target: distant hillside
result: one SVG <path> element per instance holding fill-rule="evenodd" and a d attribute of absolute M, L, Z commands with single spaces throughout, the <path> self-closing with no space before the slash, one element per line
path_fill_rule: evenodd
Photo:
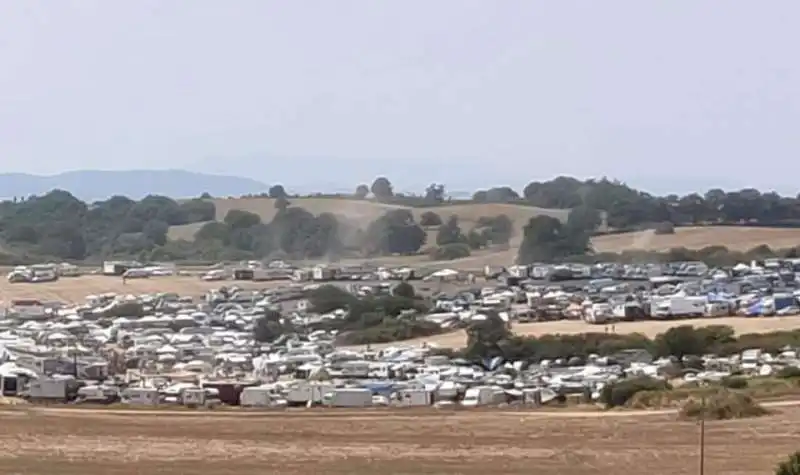
<path fill-rule="evenodd" d="M 0 174 L 0 198 L 5 199 L 24 196 L 44 194 L 55 189 L 62 189 L 85 201 L 101 200 L 118 194 L 136 199 L 152 194 L 181 198 L 196 197 L 206 192 L 214 196 L 239 196 L 245 194 L 256 194 L 264 192 L 269 188 L 266 184 L 248 178 L 197 173 L 181 170 L 153 170 L 103 171 L 86 170 L 69 172 L 48 176 L 12 173 Z"/>

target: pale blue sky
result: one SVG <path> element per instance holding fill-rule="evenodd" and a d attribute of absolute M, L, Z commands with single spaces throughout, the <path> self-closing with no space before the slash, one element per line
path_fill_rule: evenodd
<path fill-rule="evenodd" d="M 516 186 L 561 174 L 618 177 L 656 192 L 689 191 L 697 188 L 754 186 L 796 194 L 800 162 L 800 2 L 793 0 L 534 1 L 414 0 L 375 1 L 163 0 L 0 0 L 0 171 L 51 173 L 72 169 L 183 168 L 244 175 L 301 189 L 322 186 L 346 189 L 384 173 L 401 188 L 416 188 L 440 180 L 456 190 L 503 184 Z M 410 167 L 398 159 L 412 159 L 423 168 Z"/>

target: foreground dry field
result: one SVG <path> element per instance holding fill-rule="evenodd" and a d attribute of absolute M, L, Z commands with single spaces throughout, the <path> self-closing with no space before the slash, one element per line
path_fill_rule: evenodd
<path fill-rule="evenodd" d="M 572 473 L 614 475 L 629 473 L 634 466 L 637 473 L 672 475 L 697 473 L 698 463 L 698 424 L 677 421 L 674 414 L 649 416 L 616 414 L 550 415 L 533 412 L 342 412 L 319 412 L 230 415 L 185 415 L 141 413 L 112 414 L 79 410 L 44 412 L 0 412 L 0 473 L 34 475 L 162 475 L 171 474 L 239 475 L 273 473 L 290 474 L 505 474 L 562 475 Z M 782 406 L 775 415 L 757 419 L 708 423 L 706 434 L 706 474 L 769 474 L 778 461 L 800 447 L 800 408 Z"/>

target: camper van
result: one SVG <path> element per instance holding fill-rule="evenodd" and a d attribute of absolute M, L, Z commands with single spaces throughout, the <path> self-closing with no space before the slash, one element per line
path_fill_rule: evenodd
<path fill-rule="evenodd" d="M 29 282 L 37 283 L 48 282 L 52 282 L 58 280 L 59 276 L 55 266 L 47 264 L 42 265 L 34 265 L 29 268 L 31 277 Z"/>
<path fill-rule="evenodd" d="M 486 386 L 478 386 L 467 389 L 461 404 L 466 407 L 476 407 L 500 404 L 506 401 L 506 396 L 502 389 Z"/>

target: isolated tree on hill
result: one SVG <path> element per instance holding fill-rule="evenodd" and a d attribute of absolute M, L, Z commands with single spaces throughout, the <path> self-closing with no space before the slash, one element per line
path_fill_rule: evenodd
<path fill-rule="evenodd" d="M 510 327 L 503 320 L 496 311 L 487 311 L 485 320 L 475 320 L 468 326 L 466 330 L 468 337 L 467 342 L 466 353 L 467 357 L 474 359 L 492 358 L 496 356 L 503 356 L 502 343 L 511 337 Z"/>
<path fill-rule="evenodd" d="M 444 185 L 435 183 L 430 185 L 426 188 L 425 195 L 425 201 L 431 203 L 440 203 L 444 201 L 445 197 L 445 189 Z"/>
<path fill-rule="evenodd" d="M 275 209 L 279 210 L 280 211 L 285 211 L 290 205 L 291 204 L 287 198 L 283 196 L 279 197 L 275 200 L 274 205 Z"/>
<path fill-rule="evenodd" d="M 549 216 L 541 215 L 530 219 L 529 223 L 523 228 L 523 238 L 518 255 L 518 263 L 523 264 L 538 262 L 545 262 L 558 261 L 570 256 L 584 255 L 591 251 L 588 232 L 573 232 L 569 226 L 565 226 L 557 219 Z"/>
<path fill-rule="evenodd" d="M 268 193 L 269 197 L 275 199 L 280 198 L 284 198 L 288 197 L 288 194 L 282 185 L 277 184 L 270 187 Z"/>
<path fill-rule="evenodd" d="M 376 178 L 371 187 L 371 191 L 376 198 L 381 199 L 389 198 L 393 196 L 393 189 L 391 183 L 387 178 L 383 177 Z"/>
<path fill-rule="evenodd" d="M 364 184 L 361 184 L 357 186 L 354 196 L 359 199 L 364 199 L 368 195 L 370 190 L 368 186 Z"/>
<path fill-rule="evenodd" d="M 252 227 L 261 224 L 261 218 L 256 214 L 247 211 L 236 209 L 232 209 L 225 215 L 224 222 L 227 224 L 233 229 L 243 229 Z"/>
<path fill-rule="evenodd" d="M 394 296 L 408 298 L 412 299 L 415 298 L 415 290 L 413 286 L 407 282 L 401 282 L 392 289 L 392 293 Z"/>
<path fill-rule="evenodd" d="M 143 229 L 143 234 L 157 245 L 162 246 L 167 242 L 167 236 L 169 228 L 168 224 L 162 221 L 157 220 L 153 220 L 146 223 Z"/>
<path fill-rule="evenodd" d="M 426 233 L 414 220 L 410 211 L 404 209 L 390 210 L 371 223 L 367 228 L 364 234 L 364 250 L 369 254 L 414 254 L 426 243 Z"/>
<path fill-rule="evenodd" d="M 487 235 L 480 233 L 473 229 L 467 235 L 467 243 L 472 250 L 475 250 L 483 248 L 487 246 L 488 242 Z"/>
<path fill-rule="evenodd" d="M 421 214 L 420 221 L 421 226 L 438 226 L 442 224 L 442 220 L 440 216 L 434 212 L 431 211 L 427 211 Z"/>
<path fill-rule="evenodd" d="M 499 215 L 489 219 L 488 226 L 489 228 L 486 236 L 494 245 L 504 245 L 508 244 L 513 234 L 513 223 L 509 217 L 503 213 Z"/>
<path fill-rule="evenodd" d="M 447 222 L 440 226 L 438 231 L 436 243 L 441 246 L 458 243 L 464 243 L 466 239 L 459 226 L 457 215 L 453 215 L 448 218 Z"/>
<path fill-rule="evenodd" d="M 479 203 L 483 203 L 487 202 L 488 198 L 488 192 L 485 190 L 479 190 L 474 193 L 472 197 L 472 201 Z"/>
<path fill-rule="evenodd" d="M 587 205 L 581 205 L 574 208 L 568 213 L 567 226 L 574 230 L 580 230 L 588 232 L 594 232 L 601 223 L 601 216 L 600 211 Z"/>
<path fill-rule="evenodd" d="M 505 203 L 518 200 L 520 199 L 518 193 L 511 188 L 507 186 L 503 186 L 501 187 L 495 187 L 490 189 L 486 191 L 485 200 L 486 202 L 495 203 Z"/>

